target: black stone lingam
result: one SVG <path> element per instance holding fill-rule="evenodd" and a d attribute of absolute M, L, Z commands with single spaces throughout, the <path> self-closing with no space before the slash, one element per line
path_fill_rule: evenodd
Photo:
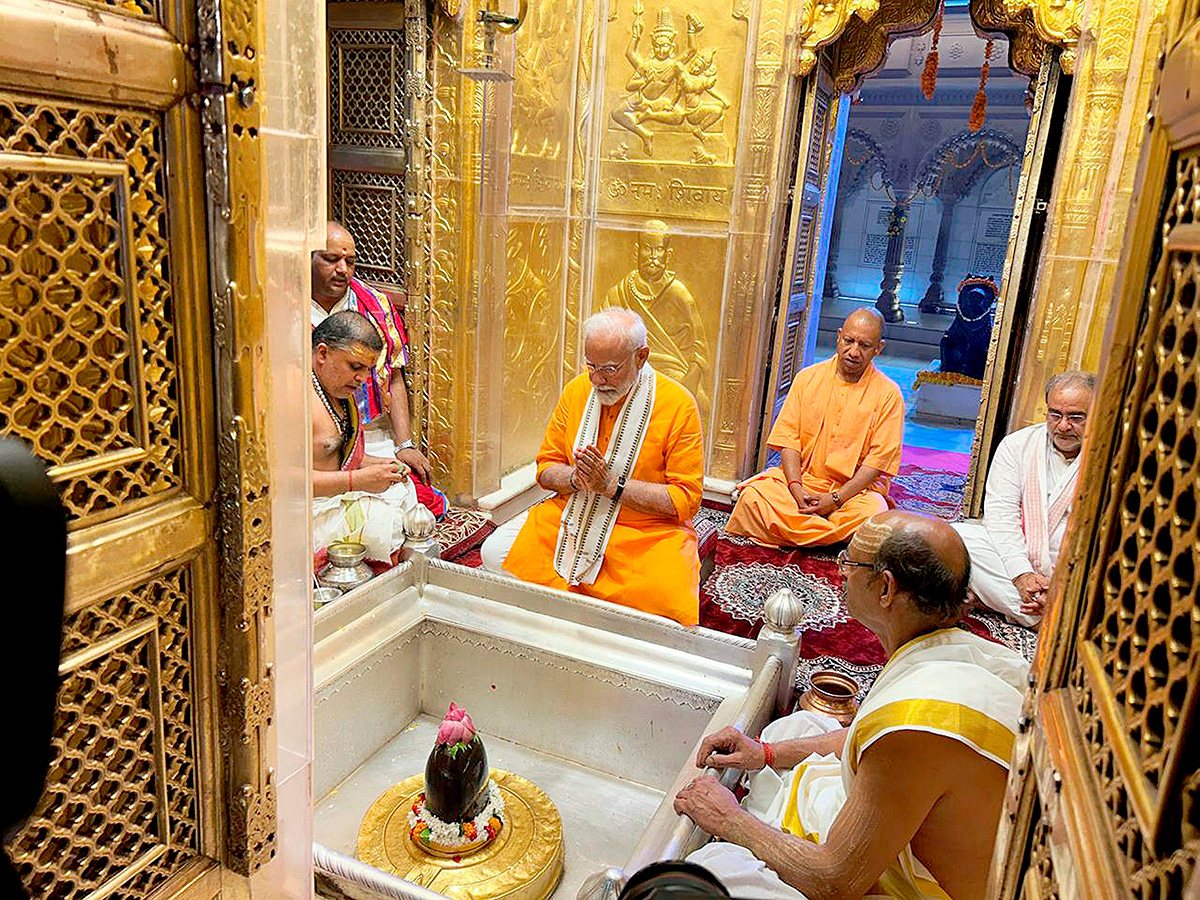
<path fill-rule="evenodd" d="M 488 800 L 488 783 L 490 771 L 483 743 L 463 709 L 452 703 L 449 711 L 439 730 L 437 743 L 429 755 L 425 771 L 425 802 L 427 810 L 442 821 L 448 823 L 470 821 L 483 810 Z"/>

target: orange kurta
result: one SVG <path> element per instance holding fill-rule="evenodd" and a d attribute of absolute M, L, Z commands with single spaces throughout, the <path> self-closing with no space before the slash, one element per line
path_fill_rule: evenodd
<path fill-rule="evenodd" d="M 886 496 L 892 475 L 898 474 L 902 448 L 904 404 L 900 389 L 872 364 L 856 384 L 844 381 L 837 374 L 837 358 L 805 367 L 795 378 L 767 441 L 772 448 L 790 448 L 801 454 L 804 489 L 818 494 L 842 487 L 864 465 L 885 472 L 868 489 L 847 500 L 827 518 L 800 513 L 781 467 L 773 467 L 745 482 L 726 530 L 772 546 L 801 546 L 833 543 L 849 539 L 864 521 L 887 508 Z"/>
<path fill-rule="evenodd" d="M 656 393 L 648 428 L 630 477 L 636 480 L 666 485 L 677 514 L 670 518 L 638 512 L 621 504 L 598 576 L 593 584 L 570 587 L 554 570 L 553 557 L 566 496 L 554 496 L 533 507 L 504 562 L 504 569 L 526 581 L 577 592 L 674 619 L 687 626 L 698 623 L 699 567 L 696 538 L 690 521 L 700 507 L 703 487 L 702 435 L 696 401 L 680 384 L 656 372 Z M 566 386 L 553 413 L 537 458 L 538 476 L 551 464 L 572 464 L 571 453 L 591 388 L 587 375 L 579 375 Z M 602 409 L 596 444 L 603 452 L 607 447 L 621 405 L 617 404 Z"/>

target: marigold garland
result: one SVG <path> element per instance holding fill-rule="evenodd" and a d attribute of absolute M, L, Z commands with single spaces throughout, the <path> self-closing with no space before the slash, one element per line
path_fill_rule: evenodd
<path fill-rule="evenodd" d="M 973 103 L 968 121 L 968 128 L 972 133 L 980 130 L 986 119 L 987 102 L 986 85 L 990 69 L 990 62 L 994 41 L 990 37 L 986 43 L 985 58 L 981 71 L 980 84 Z"/>
<path fill-rule="evenodd" d="M 939 10 L 934 26 L 931 43 L 931 47 L 925 58 L 924 66 L 920 80 L 922 93 L 927 101 L 932 101 L 935 92 L 939 61 L 939 55 L 938 48 L 941 30 L 943 25 L 944 9 L 944 4 Z"/>

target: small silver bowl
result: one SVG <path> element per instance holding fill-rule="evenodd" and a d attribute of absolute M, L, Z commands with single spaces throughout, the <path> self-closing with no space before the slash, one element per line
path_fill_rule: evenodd
<path fill-rule="evenodd" d="M 318 587 L 313 589 L 314 609 L 320 609 L 325 605 L 337 599 L 342 595 L 342 591 L 336 588 L 330 587 Z"/>
<path fill-rule="evenodd" d="M 327 548 L 328 560 L 331 564 L 342 567 L 353 567 L 364 561 L 368 549 L 360 542 L 342 541 L 329 544 Z"/>

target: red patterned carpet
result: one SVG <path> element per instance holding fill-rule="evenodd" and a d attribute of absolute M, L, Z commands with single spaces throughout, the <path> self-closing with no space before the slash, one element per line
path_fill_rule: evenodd
<path fill-rule="evenodd" d="M 715 546 L 712 572 L 701 585 L 700 625 L 740 637 L 755 638 L 761 626 L 764 601 L 779 587 L 790 587 L 805 604 L 800 666 L 797 671 L 797 690 L 807 690 L 811 673 L 828 668 L 854 678 L 860 687 L 860 698 L 872 684 L 885 659 L 883 649 L 872 633 L 849 617 L 840 596 L 842 580 L 834 558 L 843 545 L 814 549 L 767 549 L 724 531 L 730 508 L 706 505 L 696 519 L 697 533 L 716 532 L 701 544 Z M 960 517 L 961 500 L 966 474 L 958 454 L 930 452 L 932 458 L 907 460 L 892 484 L 891 497 L 899 508 L 922 512 L 952 521 Z M 481 564 L 478 547 L 493 528 L 482 513 L 455 509 L 439 529 L 444 559 L 475 568 Z M 1007 645 L 1031 659 L 1036 645 L 1036 632 L 1011 624 L 991 611 L 974 611 L 964 625 L 975 633 Z M 946 469 L 930 469 L 927 465 L 945 465 Z"/>
<path fill-rule="evenodd" d="M 700 513 L 719 528 L 713 571 L 701 586 L 700 626 L 746 638 L 755 638 L 762 624 L 762 611 L 766 598 L 780 587 L 788 587 L 804 602 L 806 610 L 802 624 L 801 662 L 797 672 L 797 690 L 807 690 L 811 673 L 824 669 L 836 670 L 857 680 L 862 698 L 885 661 L 884 651 L 875 636 L 862 625 L 850 618 L 840 597 L 842 579 L 837 570 L 836 555 L 843 545 L 814 549 L 765 549 L 742 537 L 728 534 L 723 528 L 729 511 L 706 507 Z M 1036 632 L 1012 624 L 989 611 L 975 611 L 966 620 L 965 626 L 977 634 L 1004 644 L 1031 658 L 1036 646 Z"/>

